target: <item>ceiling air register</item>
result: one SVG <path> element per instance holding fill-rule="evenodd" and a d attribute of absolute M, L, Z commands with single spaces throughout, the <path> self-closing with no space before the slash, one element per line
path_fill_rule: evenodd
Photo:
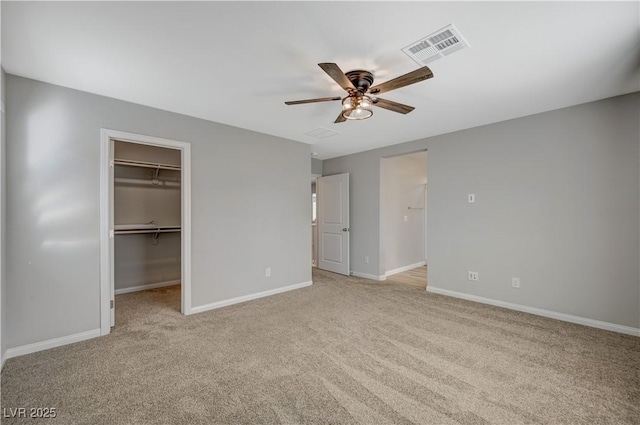
<path fill-rule="evenodd" d="M 456 28 L 451 24 L 417 41 L 402 49 L 402 51 L 406 54 L 413 60 L 420 65 L 424 65 L 463 49 L 469 47 L 468 43 Z"/>

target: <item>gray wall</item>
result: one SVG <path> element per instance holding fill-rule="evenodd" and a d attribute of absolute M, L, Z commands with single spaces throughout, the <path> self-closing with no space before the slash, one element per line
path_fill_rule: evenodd
<path fill-rule="evenodd" d="M 424 242 L 425 230 L 425 186 L 427 182 L 427 155 L 426 151 L 381 159 L 381 263 L 384 267 L 384 273 L 425 261 L 425 246 Z"/>
<path fill-rule="evenodd" d="M 6 345 L 10 348 L 99 328 L 99 196 L 100 127 L 172 139 L 192 143 L 192 307 L 312 280 L 309 259 L 312 239 L 309 230 L 310 204 L 310 149 L 308 145 L 219 124 L 8 75 L 7 86 L 7 211 L 7 314 Z M 265 278 L 265 267 L 272 267 L 272 278 Z"/>
<path fill-rule="evenodd" d="M 321 164 L 323 164 L 322 160 L 317 159 L 315 158 L 311 158 L 311 174 L 318 175 L 322 175 L 323 165 Z"/>
<path fill-rule="evenodd" d="M 635 93 L 495 124 L 323 161 L 324 175 L 347 172 L 351 174 L 351 262 L 353 271 L 380 276 L 383 272 L 380 259 L 380 158 L 428 149 L 428 179 L 429 185 L 427 241 L 429 261 L 428 284 L 434 287 L 632 327 L 640 327 L 640 209 L 639 94 Z M 471 282 L 466 279 L 467 270 L 479 271 L 480 282 Z M 521 277 L 521 289 L 511 289 L 511 277 Z M 476 204 L 467 203 L 467 193 L 476 193 Z M 364 255 L 371 256 L 371 264 L 364 264 Z"/>

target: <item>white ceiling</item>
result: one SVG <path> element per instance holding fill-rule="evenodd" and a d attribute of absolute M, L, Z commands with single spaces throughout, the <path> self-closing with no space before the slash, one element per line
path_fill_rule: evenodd
<path fill-rule="evenodd" d="M 2 66 L 9 73 L 308 143 L 320 160 L 542 112 L 640 90 L 640 39 L 639 2 L 190 2 L 93 2 L 6 2 L 2 2 Z M 335 62 L 345 71 L 364 68 L 375 73 L 376 84 L 419 68 L 400 49 L 453 22 L 472 47 L 430 64 L 435 78 L 387 93 L 381 97 L 417 107 L 411 114 L 403 115 L 378 108 L 370 120 L 333 124 L 340 110 L 339 102 L 285 106 L 283 101 L 339 95 L 345 92 L 316 65 L 321 62 Z M 303 134 L 321 126 L 341 133 L 326 139 L 316 139 Z"/>

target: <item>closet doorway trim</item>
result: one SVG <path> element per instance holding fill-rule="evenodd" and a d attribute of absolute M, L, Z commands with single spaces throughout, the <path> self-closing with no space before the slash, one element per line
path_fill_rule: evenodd
<path fill-rule="evenodd" d="M 110 178 L 111 160 L 111 144 L 114 140 L 174 149 L 179 149 L 181 153 L 181 179 L 182 183 L 181 208 L 181 226 L 182 230 L 181 253 L 181 263 L 182 267 L 181 278 L 181 310 L 184 315 L 192 314 L 191 291 L 191 162 L 190 143 L 102 128 L 101 133 L 100 178 L 100 323 L 101 335 L 106 335 L 110 333 L 111 309 L 110 305 L 111 297 L 111 282 L 114 271 L 114 261 L 111 250 L 111 213 L 113 206 L 110 193 L 112 183 Z"/>

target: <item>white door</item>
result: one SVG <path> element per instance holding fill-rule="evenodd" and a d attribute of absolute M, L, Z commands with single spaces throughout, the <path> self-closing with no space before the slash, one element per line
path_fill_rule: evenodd
<path fill-rule="evenodd" d="M 317 195 L 318 243 L 318 268 L 346 275 L 350 275 L 349 254 L 349 173 L 317 178 Z"/>

